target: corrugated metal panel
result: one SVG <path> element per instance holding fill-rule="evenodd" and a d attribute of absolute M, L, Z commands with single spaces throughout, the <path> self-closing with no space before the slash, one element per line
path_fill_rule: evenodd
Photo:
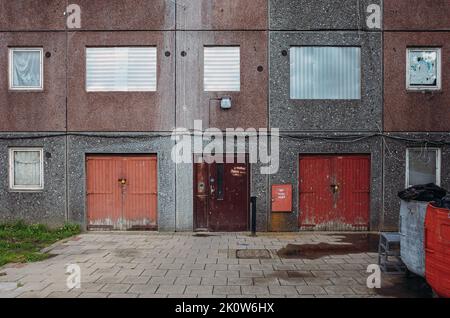
<path fill-rule="evenodd" d="M 290 51 L 290 99 L 361 99 L 361 49 L 358 47 L 292 47 Z"/>
<path fill-rule="evenodd" d="M 204 47 L 204 91 L 240 91 L 240 47 Z"/>
<path fill-rule="evenodd" d="M 154 229 L 157 225 L 157 156 L 93 156 L 87 158 L 87 190 L 88 224 L 89 228 L 106 228 L 122 230 L 136 229 Z M 121 180 L 126 180 L 122 184 Z"/>
<path fill-rule="evenodd" d="M 363 156 L 348 155 L 344 156 L 306 156 L 300 158 L 300 175 L 299 188 L 300 196 L 299 201 L 299 224 L 302 229 L 309 230 L 328 230 L 335 231 L 358 230 L 367 230 L 369 226 L 370 182 L 370 156 Z"/>
<path fill-rule="evenodd" d="M 105 47 L 101 48 L 86 48 L 86 91 L 156 91 L 157 87 L 157 49 L 154 47 Z"/>

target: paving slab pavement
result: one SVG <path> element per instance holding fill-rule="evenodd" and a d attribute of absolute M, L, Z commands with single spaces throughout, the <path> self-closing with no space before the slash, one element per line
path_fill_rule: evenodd
<path fill-rule="evenodd" d="M 252 237 L 246 233 L 216 233 L 206 236 L 197 236 L 193 233 L 119 232 L 89 232 L 51 246 L 46 250 L 55 256 L 42 262 L 26 264 L 10 264 L 0 268 L 0 298 L 40 298 L 152 298 L 156 297 L 182 298 L 245 297 L 249 298 L 310 297 L 420 297 L 428 296 L 420 281 L 411 288 L 413 283 L 404 276 L 383 276 L 381 290 L 366 288 L 367 265 L 377 263 L 377 254 L 370 251 L 324 255 L 316 258 L 297 256 L 286 258 L 278 256 L 278 251 L 289 244 L 295 246 L 325 243 L 330 244 L 342 244 L 342 233 L 265 233 Z M 66 273 L 68 264 L 78 265 L 81 270 L 81 287 L 68 289 L 67 280 L 74 277 Z M 251 250 L 257 250 L 254 255 L 264 255 L 261 250 L 268 251 L 269 258 L 251 258 Z M 237 258 L 236 250 L 250 250 L 245 259 Z"/>

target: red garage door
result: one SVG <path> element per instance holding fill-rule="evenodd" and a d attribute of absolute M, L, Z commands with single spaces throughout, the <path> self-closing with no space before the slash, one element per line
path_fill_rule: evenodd
<path fill-rule="evenodd" d="M 87 157 L 87 205 L 88 229 L 109 229 L 120 230 L 143 229 L 156 229 L 157 225 L 157 156 L 111 156 L 93 155 Z"/>
<path fill-rule="evenodd" d="M 300 156 L 299 205 L 299 225 L 302 230 L 346 231 L 364 231 L 369 229 L 370 179 L 370 157 L 363 155 L 329 156 L 320 155 L 315 156 Z"/>

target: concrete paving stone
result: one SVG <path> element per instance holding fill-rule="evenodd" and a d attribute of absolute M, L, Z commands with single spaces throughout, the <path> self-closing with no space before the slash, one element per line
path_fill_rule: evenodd
<path fill-rule="evenodd" d="M 307 285 L 307 284 L 304 278 L 298 277 L 290 277 L 286 279 L 284 278 L 279 278 L 278 280 L 280 285 L 285 286 L 292 286 Z"/>
<path fill-rule="evenodd" d="M 270 271 L 263 271 L 263 276 L 267 278 L 273 277 L 280 278 L 284 278 L 288 279 L 289 277 L 288 272 L 286 271 L 272 271 L 268 270 Z"/>
<path fill-rule="evenodd" d="M 132 285 L 130 284 L 107 284 L 99 291 L 103 292 L 114 293 L 125 293 L 130 289 Z"/>
<path fill-rule="evenodd" d="M 213 294 L 220 295 L 237 294 L 241 294 L 241 286 L 214 286 L 213 290 Z"/>
<path fill-rule="evenodd" d="M 103 283 L 108 284 L 117 284 L 122 282 L 125 278 L 125 276 L 107 275 L 105 275 L 101 277 L 94 283 L 99 283 L 99 284 Z"/>
<path fill-rule="evenodd" d="M 336 295 L 355 294 L 355 293 L 349 286 L 341 285 L 336 285 L 332 286 L 325 286 L 324 288 L 328 294 L 332 295 Z"/>
<path fill-rule="evenodd" d="M 159 267 L 159 269 L 164 270 L 179 270 L 181 269 L 183 264 L 181 263 L 166 263 L 168 264 L 162 263 Z"/>
<path fill-rule="evenodd" d="M 233 277 L 229 277 L 227 281 L 227 285 L 232 286 L 240 286 L 249 285 L 253 285 L 253 281 L 252 278 Z"/>
<path fill-rule="evenodd" d="M 79 289 L 83 292 L 97 292 L 107 284 L 97 283 L 83 283 L 82 281 L 81 285 L 81 289 Z"/>
<path fill-rule="evenodd" d="M 268 295 L 269 293 L 269 288 L 266 286 L 242 286 L 242 294 L 245 295 Z"/>
<path fill-rule="evenodd" d="M 189 285 L 193 286 L 200 285 L 201 281 L 201 277 L 193 277 L 179 276 L 181 277 L 176 277 L 174 284 L 175 285 Z"/>
<path fill-rule="evenodd" d="M 158 288 L 159 286 L 160 285 L 156 285 L 146 284 L 145 285 L 139 284 L 133 284 L 129 290 L 128 289 L 127 293 L 136 294 L 154 294 Z"/>
<path fill-rule="evenodd" d="M 192 285 L 186 287 L 185 294 L 196 294 L 194 295 L 201 294 L 212 294 L 213 290 L 213 286 L 201 286 L 203 285 L 196 286 L 192 286 Z"/>
<path fill-rule="evenodd" d="M 176 277 L 152 277 L 149 282 L 149 284 L 153 284 L 155 285 L 160 284 L 169 285 L 173 285 L 175 281 Z"/>
<path fill-rule="evenodd" d="M 274 266 L 271 264 L 251 264 L 250 266 L 250 270 L 263 271 L 272 271 L 274 270 Z"/>
<path fill-rule="evenodd" d="M 359 285 L 359 283 L 351 277 L 332 277 L 328 279 L 335 285 L 355 285 Z"/>
<path fill-rule="evenodd" d="M 66 292 L 60 292 L 56 291 L 51 293 L 45 298 L 76 298 L 80 296 L 81 292 L 74 291 Z"/>
<path fill-rule="evenodd" d="M 296 265 L 292 264 L 284 264 L 278 265 L 280 264 L 276 264 L 274 265 L 273 266 L 274 270 L 279 271 L 292 271 L 297 269 Z"/>
<path fill-rule="evenodd" d="M 238 262 L 238 264 L 242 265 L 242 264 L 246 265 L 245 264 L 253 265 L 251 264 L 261 264 L 259 259 L 239 259 Z"/>
<path fill-rule="evenodd" d="M 216 271 L 210 270 L 192 270 L 190 276 L 193 277 L 215 277 L 215 275 Z"/>
<path fill-rule="evenodd" d="M 336 273 L 339 277 L 349 277 L 356 278 L 360 278 L 363 276 L 356 270 L 337 270 Z"/>
<path fill-rule="evenodd" d="M 166 274 L 168 270 L 155 269 L 153 270 L 146 270 L 140 275 L 143 276 L 160 277 L 164 277 Z"/>
<path fill-rule="evenodd" d="M 195 262 L 197 264 L 217 264 L 217 260 L 219 259 L 216 258 L 197 258 Z"/>
<path fill-rule="evenodd" d="M 340 268 L 344 270 L 365 270 L 369 264 L 366 264 L 365 266 L 362 264 L 358 264 L 352 263 L 354 264 L 339 264 Z"/>
<path fill-rule="evenodd" d="M 201 277 L 201 285 L 212 285 L 210 286 L 219 285 L 227 285 L 227 278 L 225 277 Z"/>
<path fill-rule="evenodd" d="M 12 298 L 45 298 L 49 296 L 50 292 L 44 292 L 40 291 L 42 292 L 15 292 L 16 296 Z M 10 298 L 8 297 L 4 297 L 4 295 L 0 296 L 3 298 Z"/>
<path fill-rule="evenodd" d="M 268 287 L 271 295 L 298 295 L 298 293 L 296 287 L 292 286 L 278 286 L 272 285 Z"/>
<path fill-rule="evenodd" d="M 226 298 L 233 299 L 248 298 L 255 298 L 258 296 L 254 295 L 249 295 L 245 294 L 247 295 L 227 295 Z"/>
<path fill-rule="evenodd" d="M 377 290 L 375 289 L 371 289 L 366 286 L 358 285 L 351 285 L 350 287 L 354 292 L 355 294 L 362 295 L 375 295 L 377 294 Z"/>
<path fill-rule="evenodd" d="M 249 277 L 251 278 L 264 277 L 264 275 L 263 271 L 259 271 L 245 270 L 240 270 L 239 273 L 239 277 Z"/>
<path fill-rule="evenodd" d="M 147 284 L 149 281 L 151 277 L 149 276 L 126 276 L 121 282 L 121 283 L 128 284 Z"/>
<path fill-rule="evenodd" d="M 189 277 L 191 272 L 191 270 L 186 270 L 179 269 L 175 270 L 168 270 L 165 276 L 166 277 L 183 277 L 181 276 Z"/>
<path fill-rule="evenodd" d="M 324 278 L 304 278 L 305 281 L 307 285 L 315 286 L 319 285 L 323 286 L 332 285 L 334 284 L 328 279 Z"/>
<path fill-rule="evenodd" d="M 247 270 L 251 270 L 251 265 L 249 264 L 244 264 L 238 265 L 240 264 L 235 265 L 231 264 L 232 265 L 228 265 L 228 270 L 233 271 Z M 254 266 L 259 265 L 261 264 L 254 264 Z"/>
<path fill-rule="evenodd" d="M 311 271 L 311 272 L 315 277 L 320 278 L 327 278 L 336 277 L 338 276 L 336 272 L 332 271 L 324 270 L 320 271 Z"/>
<path fill-rule="evenodd" d="M 128 293 L 113 293 L 109 294 L 108 298 L 123 298 L 121 299 L 128 298 L 137 298 L 138 296 L 138 294 Z"/>
<path fill-rule="evenodd" d="M 226 264 L 206 264 L 205 270 L 214 270 L 219 271 L 228 270 L 228 265 Z"/>
<path fill-rule="evenodd" d="M 156 291 L 157 294 L 169 294 L 167 295 L 174 294 L 183 294 L 185 289 L 186 289 L 186 286 L 182 285 L 160 285 Z"/>
<path fill-rule="evenodd" d="M 139 293 L 138 298 L 166 298 L 169 296 L 166 294 L 147 294 L 143 293 L 145 294 L 140 294 Z"/>
<path fill-rule="evenodd" d="M 310 295 L 327 294 L 327 292 L 320 286 L 310 286 L 306 285 L 308 286 L 296 286 L 296 288 L 299 294 L 302 295 Z"/>
<path fill-rule="evenodd" d="M 252 279 L 253 281 L 253 285 L 257 286 L 261 285 L 262 286 L 267 286 L 272 285 L 279 286 L 280 284 L 280 282 L 278 278 L 274 277 L 257 277 Z"/>
<path fill-rule="evenodd" d="M 182 269 L 185 270 L 204 270 L 206 266 L 206 264 L 188 264 L 184 263 L 182 266 Z"/>
<path fill-rule="evenodd" d="M 239 277 L 239 271 L 223 270 L 217 270 L 219 271 L 215 271 L 215 277 L 222 277 L 233 278 Z"/>
<path fill-rule="evenodd" d="M 107 298 L 109 295 L 109 293 L 89 292 L 83 292 L 77 297 L 80 298 Z"/>

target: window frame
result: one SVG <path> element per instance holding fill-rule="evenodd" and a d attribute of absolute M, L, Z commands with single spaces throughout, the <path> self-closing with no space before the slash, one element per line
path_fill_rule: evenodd
<path fill-rule="evenodd" d="M 9 65 L 8 70 L 9 74 L 8 79 L 9 77 L 9 90 L 14 91 L 44 91 L 44 68 L 43 51 L 43 47 L 9 47 L 8 61 Z M 28 52 L 32 51 L 39 52 L 40 56 L 40 87 L 24 87 L 26 86 L 18 87 L 14 87 L 13 76 L 13 64 L 14 58 L 13 56 L 15 51 L 23 51 Z"/>
<path fill-rule="evenodd" d="M 43 148 L 37 147 L 15 147 L 9 149 L 9 187 L 10 191 L 20 192 L 25 191 L 23 192 L 30 191 L 40 191 L 44 190 L 44 157 L 43 152 L 44 154 Z M 15 185 L 14 182 L 15 177 L 14 170 L 14 156 L 15 152 L 39 152 L 40 156 L 40 185 L 38 186 L 31 185 L 27 186 Z"/>
<path fill-rule="evenodd" d="M 406 50 L 406 87 L 407 91 L 437 91 L 441 90 L 442 86 L 442 51 L 440 47 L 408 47 Z M 425 86 L 411 85 L 410 80 L 410 60 L 409 56 L 411 52 L 422 52 L 425 51 L 435 51 L 437 54 L 437 72 L 436 77 L 437 75 L 437 81 L 436 86 Z"/>
<path fill-rule="evenodd" d="M 410 164 L 410 151 L 412 150 L 427 151 L 435 151 L 436 153 L 436 177 L 435 184 L 438 186 L 442 185 L 441 184 L 441 158 L 442 150 L 439 148 L 428 148 L 425 150 L 424 149 L 411 147 L 406 149 L 406 166 L 405 181 L 406 189 L 414 185 L 410 185 L 410 172 L 409 168 Z"/>
<path fill-rule="evenodd" d="M 291 45 L 289 49 L 289 100 L 294 101 L 361 101 L 363 97 L 363 49 L 362 45 Z M 291 70 L 292 64 L 292 49 L 299 48 L 314 48 L 320 47 L 318 48 L 355 48 L 359 49 L 359 61 L 358 59 L 359 67 L 359 94 L 358 98 L 342 98 L 338 99 L 322 98 L 293 98 L 292 95 L 292 68 Z"/>
<path fill-rule="evenodd" d="M 203 53 L 203 70 L 202 74 L 203 92 L 206 93 L 241 93 L 242 91 L 242 48 L 240 44 L 236 45 L 204 45 L 202 55 Z M 205 53 L 208 48 L 237 48 L 239 51 L 239 89 L 237 90 L 218 90 L 206 89 L 205 74 L 206 72 Z"/>
<path fill-rule="evenodd" d="M 84 88 L 86 93 L 154 93 L 158 92 L 158 76 L 159 68 L 158 70 L 159 64 L 158 66 L 159 60 L 159 54 L 158 47 L 154 45 L 144 45 L 140 46 L 132 45 L 128 46 L 86 46 L 84 50 L 84 54 L 85 68 L 84 70 L 85 74 L 84 78 L 85 82 Z M 155 77 L 155 89 L 149 90 L 115 90 L 93 89 L 88 87 L 88 74 L 87 70 L 88 66 L 87 61 L 87 53 L 89 49 L 113 49 L 115 48 L 146 48 L 155 50 L 155 62 L 156 66 Z"/>

